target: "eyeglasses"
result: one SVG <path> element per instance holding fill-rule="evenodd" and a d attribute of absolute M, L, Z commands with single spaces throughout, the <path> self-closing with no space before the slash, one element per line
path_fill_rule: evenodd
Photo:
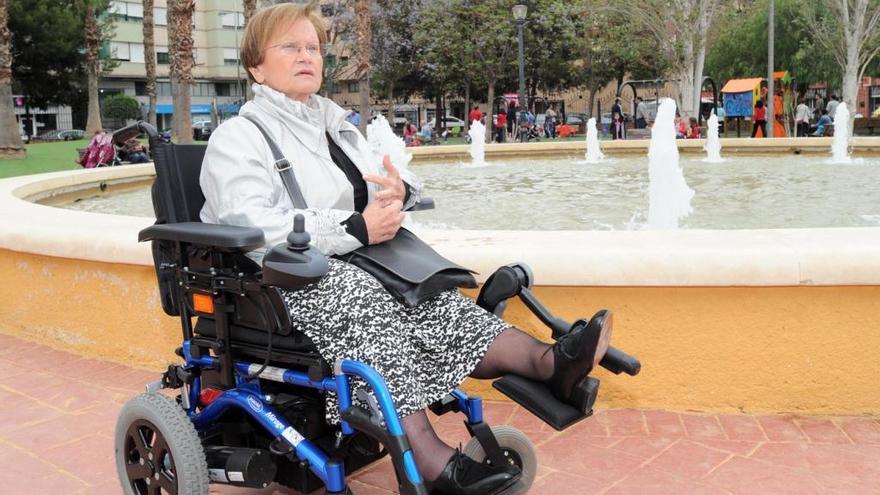
<path fill-rule="evenodd" d="M 288 42 L 268 46 L 266 49 L 277 48 L 284 56 L 293 56 L 303 52 L 312 57 L 319 56 L 321 53 L 320 45 L 311 43 L 309 43 L 302 45 L 298 43 Z"/>

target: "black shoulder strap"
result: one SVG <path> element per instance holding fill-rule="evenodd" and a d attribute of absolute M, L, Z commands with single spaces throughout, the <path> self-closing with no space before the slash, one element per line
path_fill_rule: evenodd
<path fill-rule="evenodd" d="M 290 162 L 285 158 L 280 149 L 263 125 L 256 119 L 250 116 L 244 115 L 243 117 L 253 123 L 259 130 L 264 137 L 269 146 L 275 160 L 274 167 L 279 173 L 286 189 L 296 209 L 306 209 L 307 205 L 292 170 Z"/>

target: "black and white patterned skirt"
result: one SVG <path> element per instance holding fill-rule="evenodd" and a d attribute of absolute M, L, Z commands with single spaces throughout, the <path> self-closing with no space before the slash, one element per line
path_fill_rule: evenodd
<path fill-rule="evenodd" d="M 373 276 L 353 265 L 330 258 L 330 271 L 322 280 L 297 291 L 282 291 L 294 328 L 304 333 L 313 341 L 323 358 L 332 365 L 339 358 L 360 361 L 376 369 L 385 381 L 401 417 L 425 408 L 457 387 L 477 366 L 496 337 L 510 325 L 476 305 L 473 301 L 454 290 L 447 291 L 411 309 L 396 301 Z M 327 420 L 338 424 L 339 416 L 335 393 L 327 393 Z M 354 378 L 351 382 L 353 392 L 360 387 L 368 388 L 361 379 Z"/>

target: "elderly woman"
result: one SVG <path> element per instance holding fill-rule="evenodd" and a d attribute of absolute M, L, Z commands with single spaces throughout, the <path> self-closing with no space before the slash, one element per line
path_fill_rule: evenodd
<path fill-rule="evenodd" d="M 200 218 L 206 222 L 255 227 L 263 229 L 269 247 L 285 240 L 296 213 L 304 214 L 313 245 L 327 255 L 342 255 L 360 247 L 392 239 L 406 216 L 402 211 L 419 199 L 420 183 L 409 171 L 396 169 L 388 157 L 376 156 L 356 127 L 346 120 L 347 113 L 332 101 L 316 95 L 321 86 L 323 64 L 321 46 L 326 42 L 324 22 L 314 1 L 308 5 L 280 4 L 261 10 L 248 22 L 241 45 L 241 59 L 253 84 L 254 100 L 244 105 L 239 114 L 260 121 L 291 163 L 309 209 L 296 209 L 273 165 L 275 161 L 266 141 L 254 123 L 242 117 L 224 122 L 211 136 L 199 180 L 206 199 Z M 500 492 L 515 483 L 521 473 L 513 466 L 488 467 L 474 462 L 437 438 L 424 409 L 456 387 L 468 376 L 485 379 L 512 373 L 547 382 L 563 401 L 604 355 L 610 337 L 603 331 L 575 331 L 551 347 L 514 328 L 452 289 L 411 308 L 401 305 L 370 274 L 332 257 L 329 272 L 322 280 L 297 291 L 282 292 L 295 328 L 308 336 L 328 363 L 340 358 L 362 361 L 376 369 L 385 379 L 414 450 L 416 462 L 435 494 L 487 494 Z M 328 394 L 327 417 L 330 422 L 339 422 L 335 398 Z M 250 254 L 259 260 L 265 248 Z"/>

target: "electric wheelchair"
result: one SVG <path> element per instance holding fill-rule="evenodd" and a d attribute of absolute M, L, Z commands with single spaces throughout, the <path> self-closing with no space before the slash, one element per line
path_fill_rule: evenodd
<path fill-rule="evenodd" d="M 140 122 L 114 134 L 120 142 L 140 133 L 147 133 L 157 175 L 151 191 L 157 222 L 139 233 L 139 241 L 151 241 L 162 307 L 166 314 L 180 318 L 184 343 L 175 351 L 184 363 L 168 366 L 157 382 L 147 385 L 146 392 L 130 400 L 121 411 L 115 431 L 115 458 L 123 492 L 129 495 L 160 494 L 204 495 L 210 482 L 260 488 L 275 482 L 306 494 L 324 486 L 327 494 L 351 494 L 346 475 L 389 454 L 401 494 L 428 494 L 385 382 L 372 368 L 355 361 L 325 362 L 307 337 L 293 329 L 278 288 L 295 289 L 320 279 L 327 270 L 327 258 L 311 247 L 299 215 L 287 242 L 275 247 L 259 266 L 244 254 L 264 244 L 263 232 L 259 229 L 201 223 L 198 216 L 205 199 L 198 185 L 204 145 L 177 145 L 160 136 L 151 125 Z M 519 482 L 505 493 L 525 493 L 533 481 L 537 464 L 533 445 L 523 434 L 509 426 L 489 427 L 483 420 L 481 399 L 456 390 L 429 408 L 437 415 L 460 411 L 471 438 L 463 452 L 481 463 L 514 463 L 524 472 Z M 560 431 L 591 414 L 600 381 L 587 376 L 573 405 L 558 401 L 545 384 L 510 375 L 494 381 L 493 386 Z M 552 315 L 531 292 L 533 276 L 524 263 L 499 268 L 482 287 L 476 303 L 500 316 L 510 298 L 517 297 L 559 338 L 573 325 Z M 640 362 L 612 347 L 600 364 L 614 373 L 638 374 Z M 337 393 L 342 423 L 333 426 L 325 421 L 324 393 Z M 373 391 L 350 390 L 351 376 L 361 377 Z M 366 406 L 353 405 L 353 394 Z"/>

